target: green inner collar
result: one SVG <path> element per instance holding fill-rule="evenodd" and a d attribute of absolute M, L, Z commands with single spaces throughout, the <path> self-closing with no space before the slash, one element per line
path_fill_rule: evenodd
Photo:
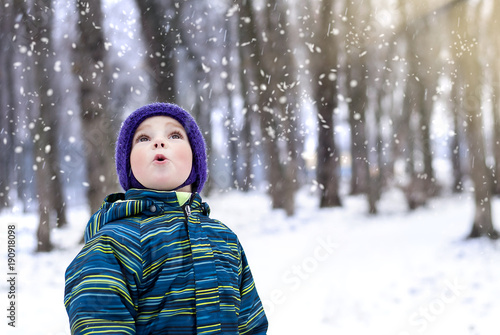
<path fill-rule="evenodd" d="M 185 204 L 190 198 L 191 194 L 190 192 L 176 192 L 176 194 L 178 201 L 181 206 Z"/>

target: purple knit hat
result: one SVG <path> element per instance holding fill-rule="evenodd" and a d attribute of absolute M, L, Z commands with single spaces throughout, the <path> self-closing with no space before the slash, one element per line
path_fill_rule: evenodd
<path fill-rule="evenodd" d="M 125 191 L 131 188 L 146 188 L 138 182 L 132 172 L 130 162 L 130 156 L 134 134 L 139 125 L 147 118 L 155 116 L 168 116 L 173 118 L 179 122 L 186 131 L 193 154 L 193 161 L 191 173 L 185 182 L 176 189 L 192 184 L 192 192 L 201 192 L 207 177 L 207 160 L 205 142 L 202 134 L 194 119 L 190 114 L 180 107 L 176 105 L 167 103 L 153 103 L 144 106 L 133 112 L 122 124 L 116 144 L 115 160 L 118 177 L 121 185 Z"/>

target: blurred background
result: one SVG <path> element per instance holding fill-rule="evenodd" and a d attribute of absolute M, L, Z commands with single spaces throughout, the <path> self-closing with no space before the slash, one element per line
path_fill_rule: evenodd
<path fill-rule="evenodd" d="M 22 211 L 40 212 L 39 251 L 51 251 L 50 227 L 66 225 L 66 209 L 73 204 L 87 203 L 90 213 L 97 209 L 107 193 L 119 191 L 114 166 L 114 142 L 122 120 L 140 105 L 155 101 L 175 102 L 191 112 L 203 130 L 209 149 L 210 180 L 204 192 L 259 190 L 268 194 L 273 207 L 294 216 L 296 191 L 308 184 L 318 197 L 318 207 L 342 206 L 343 195 L 366 195 L 368 213 L 377 214 L 377 202 L 386 190 L 395 187 L 404 192 L 410 211 L 426 203 L 427 199 L 470 187 L 475 193 L 476 214 L 471 224 L 471 236 L 497 237 L 492 222 L 490 198 L 499 194 L 500 153 L 499 68 L 499 2 L 491 0 L 475 1 L 318 0 L 298 1 L 285 0 L 207 1 L 7 1 L 2 2 L 1 27 L 0 210 L 16 206 Z"/>
<path fill-rule="evenodd" d="M 437 199 L 451 199 L 465 192 L 468 215 L 461 217 L 460 236 L 497 240 L 493 203 L 498 199 L 500 167 L 500 2 L 495 0 L 232 0 L 211 1 L 111 0 L 65 1 L 57 0 L 1 0 L 0 23 L 0 210 L 5 222 L 10 214 L 31 216 L 34 253 L 47 253 L 63 246 L 64 227 L 71 223 L 71 208 L 78 208 L 80 219 L 96 211 L 107 194 L 120 191 L 114 167 L 114 144 L 122 120 L 135 109 L 152 101 L 175 102 L 193 114 L 204 133 L 209 152 L 209 178 L 203 196 L 221 200 L 228 193 L 251 197 L 254 193 L 267 199 L 270 217 L 283 214 L 283 220 L 330 220 L 320 214 L 322 209 L 346 209 L 352 198 L 359 203 L 353 208 L 367 220 L 390 211 L 392 195 L 397 191 L 406 213 L 413 212 Z M 309 203 L 308 213 L 321 215 L 312 219 L 299 210 Z"/>

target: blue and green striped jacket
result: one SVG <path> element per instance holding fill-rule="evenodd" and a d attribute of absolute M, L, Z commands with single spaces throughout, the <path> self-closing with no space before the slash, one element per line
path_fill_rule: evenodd
<path fill-rule="evenodd" d="M 242 247 L 236 235 L 222 223 L 209 217 L 209 206 L 195 193 L 183 205 L 178 193 L 131 189 L 124 194 L 120 193 L 108 196 L 99 211 L 94 214 L 87 225 L 85 235 L 85 245 L 66 270 L 65 304 L 69 318 L 72 334 L 266 334 L 268 323 Z"/>

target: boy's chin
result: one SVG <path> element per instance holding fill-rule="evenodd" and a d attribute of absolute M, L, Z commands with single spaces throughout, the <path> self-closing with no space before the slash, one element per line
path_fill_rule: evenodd
<path fill-rule="evenodd" d="M 192 192 L 192 188 L 191 185 L 187 185 L 181 188 L 175 190 L 177 191 L 180 192 L 187 192 L 191 193 Z"/>
<path fill-rule="evenodd" d="M 153 187 L 145 187 L 147 188 L 159 191 L 170 191 L 183 192 L 187 192 L 191 193 L 192 192 L 192 188 L 191 185 L 187 185 L 182 187 L 183 188 L 173 187 L 164 187 L 156 185 Z"/>

